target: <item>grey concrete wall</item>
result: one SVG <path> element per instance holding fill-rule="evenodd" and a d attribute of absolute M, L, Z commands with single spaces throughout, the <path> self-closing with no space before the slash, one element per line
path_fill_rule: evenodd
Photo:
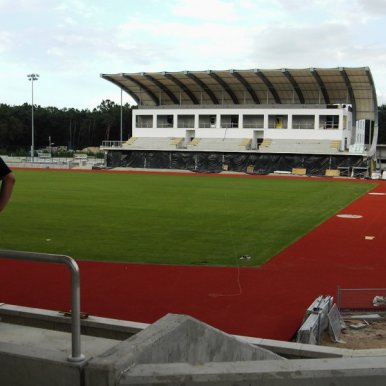
<path fill-rule="evenodd" d="M 116 341 L 91 350 L 88 339 L 92 339 L 93 345 L 100 338 L 83 336 L 84 348 L 87 360 L 81 363 L 72 363 L 67 360 L 70 349 L 54 342 L 60 339 L 45 332 L 46 337 L 43 343 L 35 344 L 25 344 L 26 327 L 17 326 L 19 330 L 24 329 L 19 340 L 8 335 L 9 341 L 0 333 L 0 347 L 0 386 L 74 386 L 183 385 L 244 386 L 248 385 L 271 386 L 290 386 L 294 385 L 333 386 L 386 385 L 386 350 L 348 350 L 285 342 L 280 342 L 254 338 L 231 336 L 187 316 L 179 315 L 169 315 L 123 342 Z M 96 326 L 102 323 L 102 329 L 110 328 L 125 331 L 133 327 L 125 322 L 95 319 L 89 321 Z M 254 345 L 263 345 L 267 348 L 291 356 L 315 358 L 309 359 L 284 360 L 275 354 Z M 14 317 L 15 310 L 7 310 L 8 316 Z M 52 320 L 46 313 L 43 317 L 45 322 Z M 3 320 L 0 326 L 4 333 L 6 325 Z M 140 330 L 144 325 L 133 326 Z M 35 341 L 36 333 L 32 332 Z M 69 342 L 69 336 L 64 339 Z M 32 314 L 36 311 L 29 310 Z"/>
<path fill-rule="evenodd" d="M 164 364 L 155 364 L 139 365 L 134 367 L 123 375 L 118 386 L 149 385 L 166 385 L 170 386 L 181 385 L 188 386 L 197 385 L 220 386 L 362 386 L 366 385 L 377 386 L 384 386 L 386 382 L 386 363 L 385 358 L 353 358 L 351 359 L 317 359 L 282 361 L 253 361 L 222 363 L 207 363 L 199 366 L 186 363 Z"/>
<path fill-rule="evenodd" d="M 0 303 L 0 321 L 7 323 L 58 331 L 71 332 L 71 318 L 64 315 L 56 311 L 45 310 L 36 308 L 18 306 Z M 121 320 L 97 317 L 90 315 L 86 318 L 81 320 L 81 334 L 84 335 L 124 340 L 148 327 L 148 324 Z"/>
<path fill-rule="evenodd" d="M 169 314 L 138 334 L 117 345 L 103 354 L 92 359 L 85 370 L 86 380 L 86 385 L 93 386 L 102 386 L 115 385 L 127 371 L 139 364 L 186 362 L 193 364 L 201 364 L 208 362 L 252 361 L 261 360 L 276 360 L 285 361 L 281 357 L 267 350 L 252 345 L 220 331 L 188 316 Z"/>
<path fill-rule="evenodd" d="M 58 351 L 27 347 L 8 343 L 0 343 L 0 385 L 7 386 L 83 386 L 83 380 L 82 369 L 85 363 L 79 364 L 75 364 L 67 361 L 67 355 Z"/>

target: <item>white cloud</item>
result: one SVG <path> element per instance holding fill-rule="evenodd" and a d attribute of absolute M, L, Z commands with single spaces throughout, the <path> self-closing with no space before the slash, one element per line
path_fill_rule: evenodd
<path fill-rule="evenodd" d="M 232 24 L 208 22 L 198 24 L 187 24 L 179 22 L 160 22 L 146 21 L 142 22 L 137 19 L 131 19 L 124 25 L 120 26 L 117 30 L 113 40 L 118 43 L 121 49 L 126 49 L 134 54 L 126 59 L 131 63 L 143 63 L 144 54 L 154 61 L 154 68 L 165 60 L 170 63 L 168 68 L 161 67 L 157 70 L 176 70 L 198 68 L 207 69 L 214 65 L 224 67 L 228 62 L 239 63 L 247 52 L 251 51 L 253 42 L 252 32 L 259 28 L 250 29 Z"/>
<path fill-rule="evenodd" d="M 383 0 L 359 0 L 359 5 L 361 9 L 361 11 L 369 14 L 374 16 L 381 17 L 385 15 L 386 15 L 386 2 Z"/>
<path fill-rule="evenodd" d="M 106 98 L 99 93 L 114 93 L 114 86 L 99 78 L 100 73 L 155 71 L 170 71 L 242 68 L 256 68 L 362 66 L 368 65 L 371 69 L 380 95 L 386 95 L 385 50 L 385 30 L 386 0 L 380 0 L 280 0 L 148 0 L 141 2 L 134 0 L 112 0 L 108 2 L 96 0 L 0 0 L 0 50 L 2 67 L 22 78 L 21 91 L 25 88 L 25 73 L 36 71 L 42 75 L 39 87 L 43 95 L 44 83 L 54 80 L 58 94 L 48 96 L 54 101 L 67 100 L 63 105 L 69 106 L 73 103 L 84 103 L 94 98 L 99 101 Z M 3 81 L 2 90 L 17 97 L 17 91 L 11 82 L 7 88 Z"/>
<path fill-rule="evenodd" d="M 52 47 L 47 49 L 47 54 L 50 56 L 63 57 L 64 55 L 64 53 L 62 49 L 58 47 Z"/>
<path fill-rule="evenodd" d="M 329 24 L 303 27 L 277 27 L 267 28 L 255 36 L 254 49 L 249 56 L 259 64 L 263 62 L 265 66 L 283 67 L 296 66 L 305 67 L 320 66 L 327 63 L 333 63 L 336 65 L 343 62 L 350 49 L 350 31 L 345 25 Z"/>
<path fill-rule="evenodd" d="M 0 53 L 4 52 L 10 49 L 12 45 L 12 37 L 10 33 L 2 31 L 0 31 Z"/>
<path fill-rule="evenodd" d="M 66 17 L 65 19 L 64 17 L 64 22 L 69 25 L 76 25 L 79 23 L 76 20 L 71 17 Z"/>
<path fill-rule="evenodd" d="M 23 12 L 37 12 L 44 11 L 48 9 L 51 9 L 52 5 L 52 1 L 48 0 L 0 0 L 0 10 L 4 11 Z"/>
<path fill-rule="evenodd" d="M 98 14 L 99 12 L 98 8 L 94 4 L 93 2 L 91 6 L 89 1 L 75 0 L 67 0 L 67 1 L 58 5 L 53 9 L 59 12 L 72 14 L 84 18 L 91 18 L 94 14 Z"/>
<path fill-rule="evenodd" d="M 208 21 L 209 20 L 218 20 L 223 22 L 226 21 L 232 21 L 236 20 L 236 13 L 237 3 L 221 0 L 197 0 L 193 1 L 189 0 L 179 0 L 173 8 L 173 14 L 176 16 Z"/>

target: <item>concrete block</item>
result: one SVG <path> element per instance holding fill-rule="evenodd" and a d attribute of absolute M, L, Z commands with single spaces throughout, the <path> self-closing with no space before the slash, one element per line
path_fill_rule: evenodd
<path fill-rule="evenodd" d="M 317 359 L 282 361 L 251 361 L 224 363 L 206 363 L 199 366 L 187 363 L 138 365 L 123 375 L 118 386 L 149 385 L 183 385 L 187 386 L 196 385 L 219 386 L 323 386 L 331 385 L 338 386 L 361 386 L 365 385 L 382 386 L 386 384 L 386 364 L 383 358 L 358 358 L 354 359 Z"/>
<path fill-rule="evenodd" d="M 296 175 L 300 175 L 302 176 L 306 175 L 306 169 L 304 168 L 293 168 L 292 170 L 292 174 Z"/>
<path fill-rule="evenodd" d="M 31 386 L 35 385 L 44 386 L 82 386 L 82 374 L 83 368 L 86 362 L 78 363 L 72 363 L 67 360 L 68 354 L 52 350 L 45 350 L 34 347 L 25 347 L 9 343 L 0 343 L 0 385 L 8 386 Z"/>
<path fill-rule="evenodd" d="M 340 175 L 340 170 L 338 169 L 327 169 L 325 172 L 325 176 L 330 177 L 339 177 Z"/>
<path fill-rule="evenodd" d="M 85 371 L 86 386 L 104 386 L 115 385 L 124 374 L 139 364 L 191 363 L 197 366 L 207 362 L 219 362 L 271 360 L 284 360 L 283 358 L 267 350 L 252 345 L 205 324 L 189 316 L 169 314 L 141 332 L 114 347 L 103 354 L 90 360 Z"/>

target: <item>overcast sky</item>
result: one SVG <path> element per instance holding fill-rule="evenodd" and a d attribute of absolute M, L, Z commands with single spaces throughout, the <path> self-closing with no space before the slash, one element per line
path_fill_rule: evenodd
<path fill-rule="evenodd" d="M 41 77 L 34 84 L 34 103 L 42 106 L 73 107 L 80 109 L 97 107 L 104 98 L 120 103 L 120 89 L 99 76 L 103 73 L 180 71 L 189 70 L 215 70 L 267 68 L 352 67 L 370 67 L 377 89 L 378 104 L 386 103 L 386 0 L 175 0 L 0 0 L 0 103 L 15 105 L 31 102 L 31 84 L 25 75 L 37 72 Z M 123 102 L 134 103 L 125 93 Z"/>

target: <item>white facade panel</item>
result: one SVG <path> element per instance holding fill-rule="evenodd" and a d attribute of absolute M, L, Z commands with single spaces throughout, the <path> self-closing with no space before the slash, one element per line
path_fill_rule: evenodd
<path fill-rule="evenodd" d="M 265 137 L 272 139 L 294 139 L 303 140 L 307 139 L 312 140 L 342 140 L 343 136 L 342 130 L 313 130 L 291 129 L 267 129 L 264 133 Z"/>
<path fill-rule="evenodd" d="M 347 137 L 346 144 L 351 142 L 351 134 L 352 114 L 346 107 L 328 108 L 308 108 L 305 104 L 298 108 L 265 108 L 261 106 L 257 108 L 198 108 L 167 108 L 139 109 L 133 111 L 133 137 L 186 137 L 187 131 L 194 132 L 194 136 L 200 138 L 248 138 L 253 139 L 256 135 L 256 130 L 260 133 L 258 138 L 313 140 L 343 140 Z M 137 117 L 147 117 L 152 116 L 152 128 L 148 124 L 138 123 L 146 120 Z M 242 127 L 245 121 L 248 128 Z"/>

